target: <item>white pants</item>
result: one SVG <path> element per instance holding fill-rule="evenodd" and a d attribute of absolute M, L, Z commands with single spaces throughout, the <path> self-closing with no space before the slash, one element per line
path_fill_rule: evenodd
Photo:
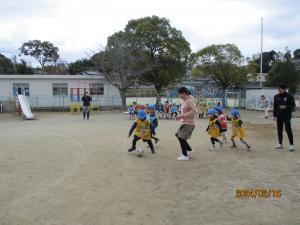
<path fill-rule="evenodd" d="M 269 117 L 269 108 L 267 107 L 266 106 L 264 110 L 265 114 L 265 117 Z"/>

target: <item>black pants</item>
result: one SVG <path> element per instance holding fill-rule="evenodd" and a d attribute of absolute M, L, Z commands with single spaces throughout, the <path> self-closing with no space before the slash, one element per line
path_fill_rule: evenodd
<path fill-rule="evenodd" d="M 83 112 L 83 118 L 84 120 L 86 116 L 88 120 L 89 118 L 89 111 L 85 112 Z"/>
<path fill-rule="evenodd" d="M 135 135 L 132 142 L 132 148 L 135 149 L 136 148 L 136 144 L 138 140 L 139 142 L 140 138 Z M 146 142 L 147 142 L 152 152 L 154 151 L 154 147 L 152 141 L 153 140 L 142 140 Z"/>
<path fill-rule="evenodd" d="M 187 151 L 192 151 L 191 147 L 190 146 L 187 141 L 180 138 L 178 138 L 182 151 L 182 154 L 185 156 L 187 156 Z"/>
<path fill-rule="evenodd" d="M 171 118 L 173 118 L 173 114 L 176 119 L 177 115 L 177 112 L 173 112 L 172 114 L 171 112 Z"/>
<path fill-rule="evenodd" d="M 285 128 L 290 144 L 291 145 L 293 145 L 293 135 L 291 127 L 291 120 L 285 119 L 277 119 L 277 126 L 278 138 L 279 144 L 282 144 L 283 138 L 283 126 L 284 124 Z"/>
<path fill-rule="evenodd" d="M 215 144 L 215 142 L 219 142 L 219 140 L 217 138 L 211 137 L 211 142 L 214 146 Z"/>

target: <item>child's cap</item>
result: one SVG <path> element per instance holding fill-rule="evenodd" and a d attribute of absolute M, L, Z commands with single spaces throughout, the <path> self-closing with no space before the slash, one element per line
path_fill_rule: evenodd
<path fill-rule="evenodd" d="M 144 118 L 145 120 L 147 116 L 145 110 L 139 110 L 138 113 L 138 118 L 143 120 Z"/>
<path fill-rule="evenodd" d="M 208 112 L 208 114 L 212 114 L 212 115 L 216 113 L 214 109 L 209 109 Z"/>
<path fill-rule="evenodd" d="M 236 109 L 232 109 L 231 114 L 235 116 L 238 116 L 239 115 L 239 111 Z"/>
<path fill-rule="evenodd" d="M 151 110 L 155 110 L 155 104 L 149 104 L 148 108 Z"/>

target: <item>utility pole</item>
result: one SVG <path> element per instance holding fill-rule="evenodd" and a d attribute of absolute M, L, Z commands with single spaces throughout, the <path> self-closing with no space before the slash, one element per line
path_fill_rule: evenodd
<path fill-rule="evenodd" d="M 260 80 L 259 78 L 260 82 L 260 88 L 262 88 L 262 79 L 263 75 L 262 73 L 263 57 L 263 18 L 261 18 L 261 55 L 260 59 L 261 57 L 260 64 Z"/>

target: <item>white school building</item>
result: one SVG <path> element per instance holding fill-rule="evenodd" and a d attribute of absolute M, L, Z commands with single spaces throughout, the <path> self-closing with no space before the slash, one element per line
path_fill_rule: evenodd
<path fill-rule="evenodd" d="M 0 100 L 6 112 L 10 107 L 9 102 L 13 101 L 16 94 L 24 94 L 27 98 L 29 103 L 32 108 L 67 108 L 73 103 L 80 102 L 81 97 L 86 90 L 92 97 L 92 105 L 97 106 L 112 107 L 121 106 L 121 99 L 117 88 L 116 88 L 107 82 L 103 75 L 0 75 Z"/>

